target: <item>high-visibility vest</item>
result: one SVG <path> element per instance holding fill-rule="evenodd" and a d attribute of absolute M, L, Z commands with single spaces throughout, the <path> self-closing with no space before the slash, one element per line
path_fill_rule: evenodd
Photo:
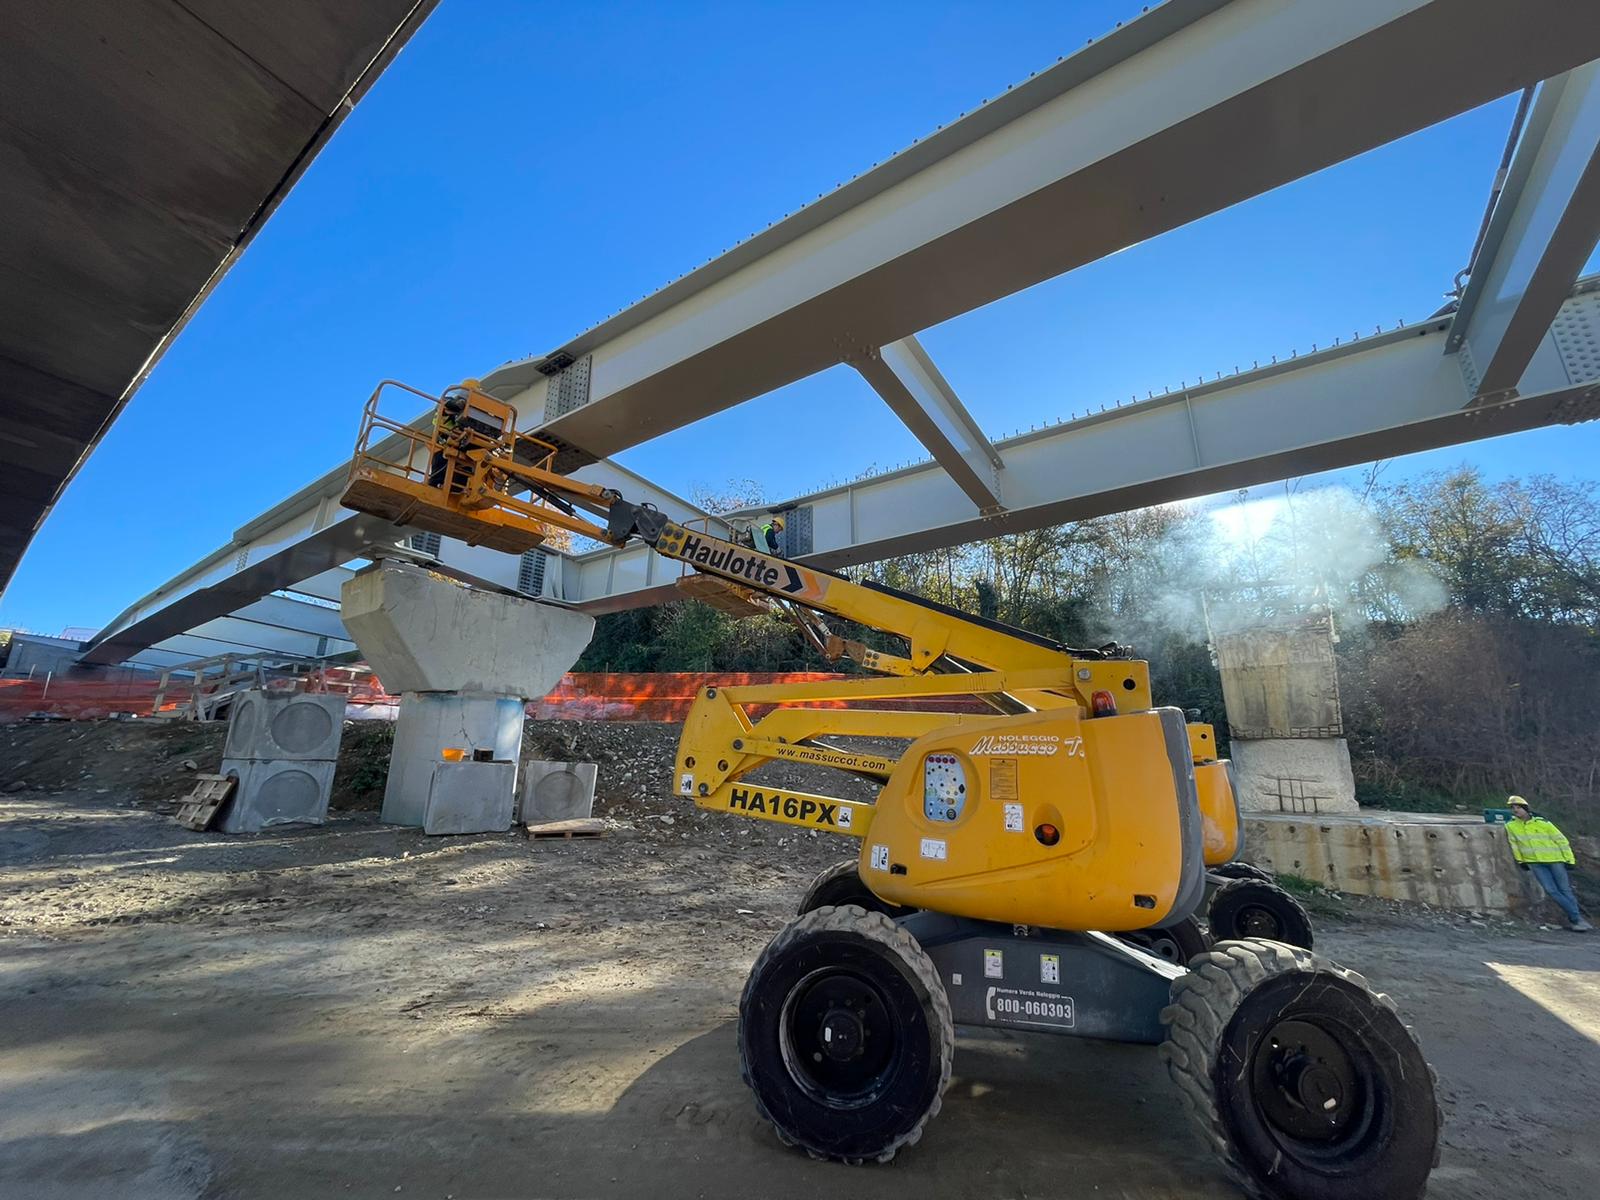
<path fill-rule="evenodd" d="M 1568 839 L 1551 821 L 1540 817 L 1531 817 L 1526 820 L 1511 819 L 1505 826 L 1508 842 L 1517 862 L 1538 863 L 1564 862 L 1573 865 L 1575 861 Z"/>

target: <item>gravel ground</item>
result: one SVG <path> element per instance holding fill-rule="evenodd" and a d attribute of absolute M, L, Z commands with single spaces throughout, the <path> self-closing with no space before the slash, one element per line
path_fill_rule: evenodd
<path fill-rule="evenodd" d="M 740 1083 L 733 1029 L 739 990 L 754 954 L 783 925 L 810 876 L 850 849 L 838 840 L 707 814 L 662 795 L 676 730 L 669 726 L 540 724 L 529 727 L 529 750 L 601 763 L 602 840 L 533 842 L 515 834 L 436 839 L 377 823 L 370 779 L 351 789 L 383 732 L 351 730 L 338 805 L 328 826 L 233 838 L 185 831 L 161 814 L 186 786 L 184 759 L 215 768 L 215 730 L 102 724 L 0 730 L 0 1197 L 55 1198 L 624 1196 L 705 1197 L 1231 1196 L 1150 1049 L 1056 1038 L 963 1033 L 950 1094 L 923 1142 L 888 1167 L 848 1168 L 812 1162 L 778 1144 Z M 1600 1101 L 1600 943 L 1515 923 L 1318 898 L 1319 946 L 1395 996 L 1438 1070 L 1448 1129 L 1430 1197 L 1592 1197 L 1600 1163 L 1592 1116 Z M 800 767 L 785 784 L 816 789 L 820 782 Z"/>

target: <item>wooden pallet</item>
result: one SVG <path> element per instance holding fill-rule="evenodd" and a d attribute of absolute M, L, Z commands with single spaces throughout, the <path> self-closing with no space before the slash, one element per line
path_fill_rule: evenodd
<path fill-rule="evenodd" d="M 526 826 L 525 831 L 528 839 L 551 839 L 596 838 L 605 836 L 604 822 L 597 818 L 578 818 Z"/>
<path fill-rule="evenodd" d="M 203 831 L 209 829 L 223 805 L 230 799 L 238 782 L 237 777 L 206 774 L 196 775 L 194 787 L 190 794 L 182 799 L 175 818 L 178 823 L 192 830 Z"/>

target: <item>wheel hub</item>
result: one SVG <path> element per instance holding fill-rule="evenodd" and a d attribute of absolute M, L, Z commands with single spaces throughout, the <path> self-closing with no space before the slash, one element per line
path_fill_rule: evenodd
<path fill-rule="evenodd" d="M 823 968 L 802 979 L 787 996 L 781 1018 L 780 1045 L 792 1079 L 808 1096 L 831 1107 L 848 1108 L 870 1102 L 894 1070 L 900 1022 L 876 982 L 865 974 L 848 968 Z"/>
<path fill-rule="evenodd" d="M 854 1059 L 862 1052 L 866 1031 L 860 1016 L 849 1010 L 835 1008 L 830 1010 L 822 1021 L 819 1037 L 822 1053 L 835 1062 L 844 1062 Z"/>
<path fill-rule="evenodd" d="M 1296 1069 L 1298 1077 L 1296 1088 L 1300 1101 L 1308 1111 L 1335 1114 L 1341 1109 L 1344 1098 L 1344 1086 L 1335 1073 L 1321 1064 L 1311 1063 L 1300 1063 Z"/>
<path fill-rule="evenodd" d="M 1317 1023 L 1289 1018 L 1277 1023 L 1267 1033 L 1254 1054 L 1253 1089 L 1262 1114 L 1281 1132 L 1298 1141 L 1322 1144 L 1336 1144 L 1354 1132 L 1351 1127 L 1358 1114 L 1363 1090 L 1360 1072 L 1336 1036 Z"/>
<path fill-rule="evenodd" d="M 1239 926 L 1244 936 L 1278 941 L 1282 932 L 1280 923 L 1274 913 L 1264 908 L 1252 906 L 1244 908 L 1240 913 Z"/>

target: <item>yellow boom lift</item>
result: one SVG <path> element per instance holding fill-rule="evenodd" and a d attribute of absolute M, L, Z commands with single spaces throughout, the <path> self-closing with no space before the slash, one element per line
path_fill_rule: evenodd
<path fill-rule="evenodd" d="M 1153 703 L 1147 665 L 1116 646 L 1080 650 L 877 585 L 857 583 L 670 520 L 657 510 L 555 472 L 558 446 L 517 431 L 517 413 L 468 382 L 437 399 L 433 425 L 424 431 L 380 416 L 381 385 L 367 406 L 344 504 L 403 523 L 514 553 L 570 533 L 617 545 L 638 541 L 688 568 L 683 590 L 731 611 L 782 611 L 829 658 L 849 657 L 874 675 L 834 682 L 702 689 L 685 723 L 673 774 L 675 792 L 704 808 L 858 838 L 858 855 L 817 877 L 794 919 L 758 956 L 741 998 L 739 1040 L 744 1076 L 781 1139 L 816 1156 L 854 1163 L 885 1160 L 920 1139 L 950 1077 L 955 1024 L 1158 1044 L 1171 1075 L 1225 1166 L 1247 1193 L 1276 1200 L 1420 1196 L 1437 1158 L 1440 1126 L 1430 1067 L 1391 1003 L 1357 976 L 1310 952 L 1310 928 L 1299 905 L 1237 858 L 1243 836 L 1227 762 L 1217 759 L 1211 727 Z M 762 786 L 747 777 L 775 760 L 829 766 L 881 785 L 873 803 Z M 829 616 L 898 638 L 899 652 L 874 649 L 829 630 Z M 899 754 L 871 752 L 836 738 L 904 741 Z M 1211 881 L 1211 942 L 1195 921 Z"/>

